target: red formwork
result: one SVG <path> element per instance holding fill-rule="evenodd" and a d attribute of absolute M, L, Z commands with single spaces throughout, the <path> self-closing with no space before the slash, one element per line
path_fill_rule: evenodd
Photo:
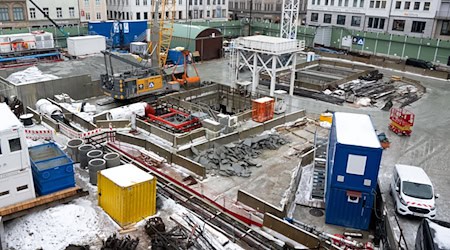
<path fill-rule="evenodd" d="M 253 100 L 252 101 L 252 120 L 253 120 L 257 122 L 264 122 L 273 119 L 274 113 L 274 99 L 269 97 L 265 97 Z"/>

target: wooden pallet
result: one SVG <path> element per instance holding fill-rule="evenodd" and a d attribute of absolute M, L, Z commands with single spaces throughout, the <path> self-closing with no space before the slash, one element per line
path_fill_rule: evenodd
<path fill-rule="evenodd" d="M 33 211 L 49 208 L 49 207 L 69 202 L 70 201 L 79 197 L 85 196 L 89 194 L 88 191 L 83 190 L 79 187 L 75 187 L 66 189 L 47 195 L 42 196 L 26 201 L 11 205 L 0 209 L 0 216 L 4 222 L 27 214 Z"/>

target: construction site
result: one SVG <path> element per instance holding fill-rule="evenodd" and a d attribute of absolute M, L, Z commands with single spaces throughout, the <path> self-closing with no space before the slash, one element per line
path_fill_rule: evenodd
<path fill-rule="evenodd" d="M 303 40 L 296 40 L 298 10 L 284 16 L 279 37 L 256 34 L 232 39 L 227 53 L 222 47 L 226 38 L 219 29 L 176 23 L 163 14 L 151 21 L 91 23 L 89 36 L 67 37 L 67 48 L 55 47 L 51 34 L 36 32 L 2 37 L 0 68 L 0 242 L 0 249 L 24 250 L 29 249 L 281 249 L 450 249 L 450 196 L 447 167 L 450 137 L 447 133 L 450 113 L 445 111 L 449 103 L 448 72 L 409 68 L 398 70 L 376 61 L 364 61 L 355 57 L 342 58 L 308 48 Z M 168 3 L 154 1 L 161 12 L 173 11 Z"/>

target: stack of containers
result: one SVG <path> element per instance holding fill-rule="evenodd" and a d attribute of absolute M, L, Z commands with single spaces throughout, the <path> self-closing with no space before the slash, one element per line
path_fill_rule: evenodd
<path fill-rule="evenodd" d="M 377 185 L 377 180 L 382 154 L 382 148 L 376 134 L 369 115 L 336 112 L 333 117 L 328 148 L 326 175 L 325 204 L 326 210 L 326 223 L 357 229 L 367 230 L 369 226 L 374 202 Z"/>
<path fill-rule="evenodd" d="M 256 121 L 257 122 L 264 122 L 273 118 L 274 114 L 274 99 L 269 97 L 265 97 L 253 100 L 252 101 L 252 120 Z"/>
<path fill-rule="evenodd" d="M 107 213 L 122 227 L 126 226 L 139 221 L 146 217 L 156 214 L 156 178 L 146 172 L 131 164 L 127 164 L 103 170 L 98 172 L 98 199 L 99 205 Z"/>
<path fill-rule="evenodd" d="M 73 161 L 54 143 L 48 143 L 29 148 L 30 157 L 35 188 L 37 193 L 40 195 L 45 195 L 75 186 L 74 172 L 73 167 Z"/>

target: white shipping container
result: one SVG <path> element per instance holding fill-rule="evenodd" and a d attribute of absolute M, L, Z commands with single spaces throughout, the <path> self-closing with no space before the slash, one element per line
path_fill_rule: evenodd
<path fill-rule="evenodd" d="M 78 56 L 94 54 L 99 53 L 101 51 L 106 49 L 106 40 L 104 36 L 97 35 L 93 35 L 91 36 L 87 36 L 71 37 L 67 38 L 68 53 L 73 56 Z"/>
<path fill-rule="evenodd" d="M 7 53 L 12 52 L 11 43 L 10 45 L 9 39 L 10 38 L 5 35 L 1 35 L 0 38 L 0 53 Z"/>
<path fill-rule="evenodd" d="M 141 42 L 133 42 L 131 43 L 130 44 L 130 53 L 137 54 L 142 54 L 146 51 L 148 46 L 147 43 Z"/>
<path fill-rule="evenodd" d="M 23 33 L 21 34 L 12 34 L 8 35 L 11 46 L 13 51 L 24 51 L 34 49 L 36 49 L 36 40 L 33 34 L 29 33 Z"/>
<path fill-rule="evenodd" d="M 28 200 L 36 198 L 31 168 L 28 168 L 21 171 L 17 171 L 16 173 L 8 175 L 0 175 L 0 208 L 11 205 Z"/>
<path fill-rule="evenodd" d="M 54 48 L 54 45 L 53 34 L 48 32 L 43 32 L 45 33 L 40 33 L 34 34 L 36 41 L 36 48 L 39 49 L 49 49 Z"/>

